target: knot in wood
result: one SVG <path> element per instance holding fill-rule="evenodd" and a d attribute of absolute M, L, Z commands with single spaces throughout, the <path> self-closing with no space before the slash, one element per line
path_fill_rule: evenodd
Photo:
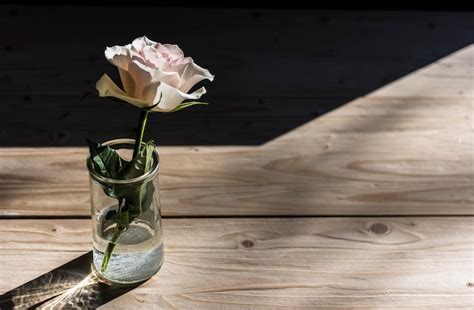
<path fill-rule="evenodd" d="M 389 230 L 388 226 L 385 224 L 379 223 L 375 223 L 370 227 L 370 231 L 376 234 L 380 234 L 381 235 L 387 233 Z"/>
<path fill-rule="evenodd" d="M 241 243 L 242 246 L 246 248 L 250 248 L 254 246 L 255 245 L 254 241 L 250 240 L 243 240 Z"/>

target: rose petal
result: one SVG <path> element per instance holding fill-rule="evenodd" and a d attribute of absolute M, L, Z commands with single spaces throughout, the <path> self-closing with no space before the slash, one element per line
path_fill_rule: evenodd
<path fill-rule="evenodd" d="M 130 97 L 121 90 L 110 78 L 107 74 L 104 74 L 98 81 L 96 84 L 96 88 L 99 92 L 99 97 L 114 97 L 122 100 L 132 105 L 137 107 L 142 108 L 150 106 L 150 104 L 142 100 Z"/>
<path fill-rule="evenodd" d="M 159 86 L 160 86 L 161 82 L 158 82 L 160 81 L 150 84 L 143 89 L 143 93 L 142 94 L 143 100 L 154 105 L 160 100 L 161 95 L 162 94 L 157 91 Z"/>
<path fill-rule="evenodd" d="M 150 46 L 146 46 L 143 50 L 143 54 L 144 58 L 152 67 L 159 68 L 163 68 L 165 67 L 167 63 L 164 59 L 160 57 L 161 55 L 160 53 L 156 51 L 156 49 Z"/>
<path fill-rule="evenodd" d="M 142 50 L 144 46 L 148 45 L 147 44 L 147 40 L 146 36 L 141 36 L 143 37 L 139 37 L 132 41 L 131 46 L 134 50 L 138 52 Z"/>
<path fill-rule="evenodd" d="M 132 96 L 134 95 L 136 86 L 135 87 L 135 82 L 133 78 L 129 73 L 129 72 L 120 68 L 119 69 L 119 74 L 122 82 L 123 90 L 124 88 L 126 94 L 128 94 Z"/>
<path fill-rule="evenodd" d="M 160 69 L 161 68 L 156 68 L 153 73 L 152 83 L 153 82 L 157 82 L 161 81 L 173 87 L 179 87 L 180 79 L 180 75 L 176 72 L 166 72 Z"/>
<path fill-rule="evenodd" d="M 184 52 L 180 49 L 178 45 L 174 44 L 160 44 L 160 48 L 158 48 L 158 51 L 163 51 L 167 53 L 172 59 L 173 60 L 184 58 Z"/>
<path fill-rule="evenodd" d="M 107 47 L 104 53 L 107 60 L 116 66 L 124 70 L 128 70 L 128 65 L 131 60 L 131 55 L 130 57 L 129 49 L 130 45 L 124 46 L 116 46 L 118 45 L 111 47 Z"/>
<path fill-rule="evenodd" d="M 168 84 L 173 87 L 178 87 L 180 80 L 179 74 L 175 72 L 165 72 L 158 68 L 151 68 L 137 60 L 135 60 L 130 63 L 128 72 L 133 79 L 135 83 L 135 89 L 133 93 L 126 92 L 127 94 L 140 99 L 145 99 L 145 89 L 148 85 L 153 84 L 160 81 Z"/>
<path fill-rule="evenodd" d="M 147 86 L 152 83 L 152 81 L 154 70 L 153 68 L 148 67 L 137 60 L 133 60 L 129 65 L 128 72 L 135 82 L 135 86 L 134 93 L 127 93 L 128 95 L 139 99 L 143 99 L 142 95 L 143 89 Z"/>
<path fill-rule="evenodd" d="M 178 88 L 183 92 L 188 92 L 194 85 L 203 80 L 206 79 L 213 81 L 214 77 L 208 70 L 201 67 L 193 62 L 190 62 L 186 67 L 181 77 L 181 86 Z"/>
<path fill-rule="evenodd" d="M 152 40 L 145 36 L 142 37 L 142 38 L 146 45 L 149 46 L 154 46 L 158 44 L 160 44 Z"/>
<path fill-rule="evenodd" d="M 168 72 L 177 72 L 181 78 L 186 68 L 189 63 L 193 62 L 193 61 L 191 57 L 184 57 L 186 58 L 179 59 L 170 63 L 169 63 L 165 66 L 164 70 Z"/>
<path fill-rule="evenodd" d="M 132 49 L 129 50 L 131 61 L 136 60 L 143 61 L 141 62 L 146 62 L 146 61 L 143 56 L 143 53 L 137 51 L 132 48 Z"/>
<path fill-rule="evenodd" d="M 161 96 L 161 102 L 151 111 L 160 112 L 170 112 L 185 100 L 194 100 L 199 99 L 202 95 L 206 93 L 205 87 L 203 87 L 190 94 L 185 93 L 165 83 L 160 83 L 156 90 L 155 97 L 156 100 L 155 105 L 158 100 Z"/>

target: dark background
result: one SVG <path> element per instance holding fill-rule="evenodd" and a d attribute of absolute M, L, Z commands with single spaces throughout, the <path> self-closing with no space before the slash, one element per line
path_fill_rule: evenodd
<path fill-rule="evenodd" d="M 370 92 L 474 42 L 474 13 L 461 6 L 370 6 L 362 4 L 337 10 L 330 5 L 314 7 L 296 2 L 271 8 L 239 2 L 240 8 L 227 8 L 209 5 L 197 8 L 184 7 L 190 3 L 180 2 L 181 7 L 138 5 L 109 5 L 102 3 L 76 5 L 12 5 L 5 1 L 0 6 L 0 146 L 85 146 L 85 138 L 101 141 L 119 137 L 133 137 L 139 112 L 136 108 L 95 96 L 94 83 L 105 72 L 118 81 L 116 70 L 103 56 L 105 46 L 129 44 L 136 37 L 143 35 L 161 43 L 176 43 L 199 64 L 216 75 L 215 81 L 201 83 L 209 92 L 202 99 L 212 105 L 193 107 L 176 113 L 152 115 L 146 135 L 162 145 L 260 145 L 354 99 Z"/>

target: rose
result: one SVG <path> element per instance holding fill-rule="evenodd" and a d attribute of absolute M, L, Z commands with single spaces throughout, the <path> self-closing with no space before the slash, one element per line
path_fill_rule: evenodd
<path fill-rule="evenodd" d="M 105 73 L 97 82 L 96 87 L 101 97 L 114 97 L 140 108 L 156 112 L 170 112 L 196 103 L 183 103 L 184 100 L 197 100 L 207 91 L 203 87 L 189 94 L 190 89 L 197 83 L 205 79 L 212 81 L 214 77 L 209 71 L 195 64 L 192 58 L 184 56 L 183 52 L 177 45 L 161 44 L 153 41 L 144 36 L 134 40 L 130 45 L 107 47 L 105 51 L 106 58 L 118 68 L 123 87 L 123 91 Z"/>
<path fill-rule="evenodd" d="M 107 220 L 115 224 L 115 230 L 110 237 L 102 259 L 100 271 L 105 275 L 119 239 L 123 234 L 127 232 L 130 225 L 143 212 L 151 208 L 154 190 L 154 182 L 126 182 L 127 186 L 120 186 L 124 181 L 143 176 L 149 173 L 154 159 L 153 154 L 156 146 L 153 140 L 143 142 L 149 112 L 173 112 L 195 104 L 206 104 L 201 102 L 192 101 L 182 102 L 187 99 L 194 100 L 198 99 L 206 92 L 203 87 L 189 94 L 190 89 L 197 83 L 205 79 L 213 80 L 214 76 L 206 69 L 199 66 L 189 57 L 185 57 L 181 49 L 176 45 L 162 44 L 154 42 L 145 37 L 135 39 L 130 45 L 122 46 L 107 47 L 105 51 L 106 58 L 118 68 L 123 89 L 118 86 L 105 73 L 97 82 L 96 87 L 101 97 L 115 97 L 141 109 L 132 158 L 128 160 L 121 158 L 118 152 L 105 144 L 89 142 L 90 154 L 87 164 L 90 170 L 105 178 L 114 178 L 122 181 L 103 188 L 105 195 L 117 199 L 117 209 L 107 214 Z"/>

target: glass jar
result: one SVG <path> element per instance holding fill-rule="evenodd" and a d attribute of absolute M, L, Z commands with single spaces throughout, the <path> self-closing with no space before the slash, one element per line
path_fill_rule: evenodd
<path fill-rule="evenodd" d="M 163 243 L 158 181 L 159 156 L 155 148 L 153 155 L 152 169 L 140 176 L 130 179 L 108 179 L 98 174 L 93 168 L 88 165 L 90 185 L 93 237 L 93 268 L 102 281 L 109 283 L 131 284 L 146 280 L 155 274 L 161 267 L 163 260 Z M 130 161 L 133 153 L 135 139 L 117 139 L 102 144 L 113 148 L 125 160 Z"/>

